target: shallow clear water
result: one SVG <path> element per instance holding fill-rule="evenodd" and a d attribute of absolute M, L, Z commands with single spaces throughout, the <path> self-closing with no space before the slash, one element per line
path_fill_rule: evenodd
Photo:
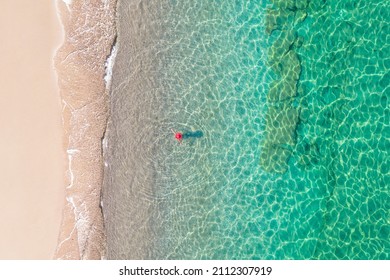
<path fill-rule="evenodd" d="M 119 7 L 119 50 L 113 74 L 111 120 L 106 136 L 106 175 L 103 199 L 109 258 L 210 259 L 389 259 L 390 248 L 389 237 L 389 110 L 388 106 L 389 90 L 389 4 L 384 1 L 311 1 L 307 5 L 300 1 L 281 1 L 291 6 L 286 7 L 275 1 L 219 1 L 167 1 L 124 4 L 124 0 Z M 186 132 L 201 131 L 203 136 L 183 139 L 180 146 L 170 130 Z M 271 7 L 279 17 L 272 33 L 269 32 Z M 274 98 L 269 94 L 274 86 L 273 80 L 294 89 L 279 88 Z M 287 59 L 286 54 L 295 56 Z"/>

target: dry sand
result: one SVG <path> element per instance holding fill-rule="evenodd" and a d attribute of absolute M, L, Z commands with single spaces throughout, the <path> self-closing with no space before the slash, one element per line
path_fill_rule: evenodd
<path fill-rule="evenodd" d="M 55 50 L 61 42 L 62 30 L 55 9 L 54 1 L 2 0 L 0 4 L 0 32 L 1 36 L 0 53 L 2 64 L 0 71 L 1 90 L 0 95 L 0 126 L 1 134 L 0 141 L 1 169 L 0 198 L 1 209 L 0 214 L 1 227 L 0 236 L 0 259 L 49 259 L 53 257 L 57 243 L 64 197 L 64 157 L 62 142 L 61 107 L 52 58 Z"/>

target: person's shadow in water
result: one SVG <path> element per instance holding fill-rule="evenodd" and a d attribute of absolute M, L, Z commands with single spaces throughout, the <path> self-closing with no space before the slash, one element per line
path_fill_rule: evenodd
<path fill-rule="evenodd" d="M 184 140 L 191 146 L 195 144 L 195 140 L 203 137 L 203 132 L 199 130 L 195 131 L 187 131 L 183 132 L 182 136 L 183 140 Z"/>
<path fill-rule="evenodd" d="M 203 137 L 203 132 L 199 130 L 195 131 L 184 132 L 182 135 L 183 140 L 184 139 L 193 138 L 199 138 Z"/>

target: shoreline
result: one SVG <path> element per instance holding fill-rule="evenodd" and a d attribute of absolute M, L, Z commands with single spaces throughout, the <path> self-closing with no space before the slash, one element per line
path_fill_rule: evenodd
<path fill-rule="evenodd" d="M 104 259 L 105 241 L 100 199 L 103 176 L 102 139 L 105 131 L 108 115 L 108 89 L 105 81 L 107 60 L 110 56 L 116 35 L 115 22 L 116 0 L 103 2 L 99 1 L 80 1 L 76 2 L 62 1 L 57 1 L 57 11 L 63 27 L 64 41 L 57 51 L 54 60 L 57 73 L 62 105 L 62 116 L 64 132 L 64 151 L 67 157 L 67 166 L 65 197 L 65 202 L 57 248 L 54 259 Z M 107 23 L 101 26 L 101 22 Z"/>

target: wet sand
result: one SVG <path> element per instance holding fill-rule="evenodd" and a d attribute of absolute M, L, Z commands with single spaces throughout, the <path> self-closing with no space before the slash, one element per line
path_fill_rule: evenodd
<path fill-rule="evenodd" d="M 65 157 L 63 153 L 62 139 L 61 106 L 53 63 L 53 54 L 61 43 L 62 31 L 55 9 L 54 1 L 24 1 L 2 0 L 0 6 L 0 32 L 1 36 L 0 53 L 2 64 L 0 71 L 0 83 L 2 87 L 0 94 L 0 128 L 2 132 L 0 140 L 1 169 L 0 200 L 1 209 L 0 214 L 1 227 L 0 236 L 0 259 L 51 259 L 55 251 L 59 232 L 64 195 L 64 167 Z"/>
<path fill-rule="evenodd" d="M 64 30 L 64 42 L 56 54 L 55 61 L 61 98 L 64 130 L 64 146 L 67 157 L 67 165 L 65 203 L 58 245 L 55 255 L 55 259 L 104 259 L 105 241 L 100 200 L 103 175 L 102 140 L 105 131 L 108 115 L 108 86 L 109 74 L 107 62 L 110 60 L 116 34 L 115 23 L 115 16 L 116 0 L 108 0 L 104 1 L 96 0 L 88 1 L 58 1 L 58 7 Z"/>

